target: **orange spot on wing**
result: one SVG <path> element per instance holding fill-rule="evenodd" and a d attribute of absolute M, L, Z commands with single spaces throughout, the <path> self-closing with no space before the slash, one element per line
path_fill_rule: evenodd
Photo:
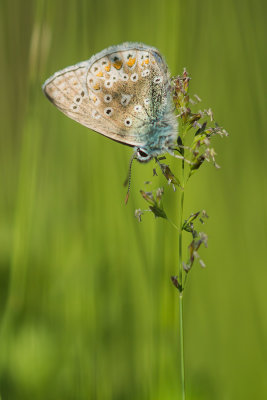
<path fill-rule="evenodd" d="M 101 71 L 95 76 L 99 77 L 103 77 L 103 72 Z"/>
<path fill-rule="evenodd" d="M 98 83 L 96 83 L 93 87 L 94 90 L 100 90 L 100 84 Z"/>
<path fill-rule="evenodd" d="M 129 67 L 132 67 L 135 63 L 136 59 L 131 57 L 130 57 L 127 63 Z"/>
<path fill-rule="evenodd" d="M 111 65 L 110 63 L 109 65 L 105 66 L 105 69 L 108 73 L 110 71 Z"/>
<path fill-rule="evenodd" d="M 120 70 L 122 66 L 122 64 L 123 64 L 121 60 L 118 60 L 114 62 L 113 65 L 117 70 Z"/>
<path fill-rule="evenodd" d="M 97 100 L 97 97 L 95 95 L 93 98 L 93 99 L 94 104 Z"/>
<path fill-rule="evenodd" d="M 149 64 L 149 59 L 146 59 L 145 62 L 145 64 Z"/>

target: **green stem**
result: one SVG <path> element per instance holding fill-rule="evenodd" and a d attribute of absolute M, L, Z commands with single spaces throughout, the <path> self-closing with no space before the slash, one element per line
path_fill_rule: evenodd
<path fill-rule="evenodd" d="M 179 231 L 179 282 L 182 288 L 183 288 L 183 274 L 182 255 L 182 236 L 183 230 L 182 232 L 183 220 L 183 214 L 184 196 L 184 188 L 181 193 L 180 204 L 180 212 Z"/>
<path fill-rule="evenodd" d="M 179 317 L 180 339 L 180 358 L 181 380 L 181 389 L 182 395 L 181 400 L 185 400 L 185 380 L 184 357 L 184 347 L 183 324 L 183 292 L 184 288 L 183 277 L 183 268 L 182 251 L 182 247 L 183 219 L 184 197 L 184 160 L 182 163 L 182 171 L 183 189 L 181 193 L 180 202 L 179 235 L 179 276 L 178 280 L 180 289 L 179 298 Z"/>
<path fill-rule="evenodd" d="M 181 386 L 182 396 L 182 400 L 185 400 L 185 379 L 184 360 L 184 347 L 183 328 L 183 292 L 180 292 L 179 297 L 179 303 L 180 319 L 179 317 L 180 325 L 180 358 L 181 378 Z"/>

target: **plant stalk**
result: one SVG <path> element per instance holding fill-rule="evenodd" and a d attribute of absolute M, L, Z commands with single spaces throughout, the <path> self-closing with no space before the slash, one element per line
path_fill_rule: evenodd
<path fill-rule="evenodd" d="M 182 237 L 183 231 L 183 219 L 184 197 L 184 159 L 182 163 L 182 168 L 183 190 L 181 191 L 180 202 L 180 216 L 179 221 L 180 219 L 179 230 L 179 280 L 178 278 L 179 284 L 179 319 L 180 341 L 180 358 L 181 380 L 181 389 L 182 395 L 181 400 L 185 400 L 185 379 L 184 356 L 184 344 L 183 321 L 183 289 L 184 291 L 183 272 L 182 247 L 183 241 L 182 243 L 183 235 Z"/>
<path fill-rule="evenodd" d="M 180 292 L 179 297 L 179 310 L 180 316 L 179 316 L 180 336 L 180 358 L 181 378 L 181 389 L 182 395 L 181 399 L 184 400 L 185 400 L 185 379 L 184 360 L 184 346 L 183 327 L 183 292 Z"/>
<path fill-rule="evenodd" d="M 183 274 L 182 255 L 182 237 L 183 229 L 182 231 L 183 221 L 183 215 L 184 197 L 184 188 L 181 193 L 180 204 L 180 214 L 179 233 L 179 283 L 183 291 Z"/>

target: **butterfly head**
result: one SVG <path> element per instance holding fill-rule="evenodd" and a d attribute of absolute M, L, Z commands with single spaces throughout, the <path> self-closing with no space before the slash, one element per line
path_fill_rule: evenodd
<path fill-rule="evenodd" d="M 136 157 L 137 160 L 142 163 L 145 163 L 149 161 L 153 158 L 153 155 L 150 154 L 147 148 L 137 147 L 135 151 Z"/>

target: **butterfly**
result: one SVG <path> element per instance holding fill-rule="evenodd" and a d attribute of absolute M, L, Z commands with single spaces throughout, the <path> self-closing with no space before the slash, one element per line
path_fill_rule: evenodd
<path fill-rule="evenodd" d="M 43 88 L 44 94 L 57 108 L 69 117 L 83 125 L 111 139 L 134 148 L 133 158 L 141 162 L 146 162 L 167 152 L 173 154 L 178 134 L 178 124 L 173 105 L 170 74 L 165 60 L 156 48 L 140 43 L 124 43 L 119 45 L 109 47 L 85 61 L 66 68 L 57 72 L 45 81 Z"/>

